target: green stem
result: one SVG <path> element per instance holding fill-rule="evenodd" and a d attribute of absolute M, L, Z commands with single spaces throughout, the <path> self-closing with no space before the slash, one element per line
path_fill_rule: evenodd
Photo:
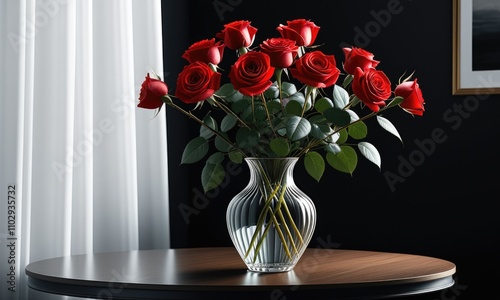
<path fill-rule="evenodd" d="M 254 257 L 254 264 L 258 254 L 268 232 L 271 227 L 271 224 L 273 224 L 276 230 L 283 245 L 285 252 L 291 261 L 292 257 L 285 238 L 281 229 L 280 230 L 278 219 L 277 221 L 276 216 L 280 211 L 281 207 L 281 203 L 285 201 L 282 200 L 286 188 L 287 187 L 283 186 L 278 203 L 274 211 L 270 211 L 270 217 L 272 221 L 266 224 L 266 228 L 256 247 Z M 266 214 L 270 209 L 266 209 Z M 277 187 L 281 186 L 278 183 Z M 291 244 L 294 244 L 293 239 Z M 263 211 L 261 214 L 265 212 Z"/>
<path fill-rule="evenodd" d="M 254 96 L 252 96 L 251 101 L 251 103 L 252 117 L 254 124 L 256 120 L 255 117 L 255 109 Z"/>
<path fill-rule="evenodd" d="M 214 103 L 219 107 L 227 114 L 229 114 L 235 117 L 241 125 L 247 128 L 250 128 L 246 123 L 237 116 L 237 114 L 236 114 L 224 104 L 215 99 L 215 96 L 213 99 Z"/>
<path fill-rule="evenodd" d="M 301 117 L 303 117 L 305 113 L 309 97 L 313 97 L 312 96 L 313 93 L 315 88 L 308 86 L 306 88 L 306 94 L 304 103 L 301 114 Z M 311 102 L 312 104 L 312 100 L 311 98 Z"/>
<path fill-rule="evenodd" d="M 268 119 L 271 130 L 273 133 L 276 138 L 276 133 L 274 129 L 274 127 L 272 123 L 271 117 L 267 106 L 266 100 L 263 92 L 261 96 L 263 105 L 266 112 L 267 118 Z"/>
<path fill-rule="evenodd" d="M 252 239 L 248 248 L 245 254 L 245 259 L 249 254 L 251 249 L 252 249 L 256 239 L 265 220 L 265 216 L 266 216 L 268 210 L 270 209 L 270 205 L 277 192 L 278 192 L 279 186 L 276 186 L 276 187 L 272 192 L 266 201 L 264 205 L 264 206 L 263 210 L 259 216 L 258 223 L 257 221 L 256 229 L 252 237 Z"/>
<path fill-rule="evenodd" d="M 229 139 L 222 135 L 217 131 L 207 125 L 201 120 L 193 114 L 183 109 L 172 102 L 167 102 L 167 106 L 168 105 L 174 108 L 182 113 L 188 117 L 194 120 L 209 130 L 213 133 L 221 138 L 225 141 L 232 146 L 244 156 L 242 157 L 247 157 L 246 153 L 235 144 L 230 141 Z"/>
<path fill-rule="evenodd" d="M 277 213 L 280 220 L 283 225 L 284 230 L 289 238 L 291 242 L 292 247 L 295 253 L 298 254 L 298 251 L 296 246 L 292 235 L 281 210 L 280 209 Z"/>
<path fill-rule="evenodd" d="M 286 243 L 285 238 L 280 228 L 279 229 L 279 224 L 275 216 L 275 212 L 271 214 L 272 222 L 266 223 L 266 228 L 263 234 L 263 235 L 259 241 L 258 245 L 256 247 L 253 262 L 254 264 L 256 260 L 260 251 L 260 249 L 270 228 L 272 227 L 271 224 L 273 224 L 282 242 L 285 251 L 290 260 L 292 259 L 290 251 Z"/>
<path fill-rule="evenodd" d="M 305 243 L 304 242 L 300 232 L 296 226 L 294 221 L 291 215 L 287 205 L 286 202 L 283 202 L 283 205 L 285 209 L 286 214 L 290 221 L 290 223 L 292 226 L 299 239 L 301 244 Z"/>
<path fill-rule="evenodd" d="M 283 70 L 282 68 L 278 68 L 276 69 L 275 70 L 275 75 L 278 86 L 279 96 L 281 111 L 284 112 L 283 100 L 282 91 L 282 82 L 281 75 Z"/>

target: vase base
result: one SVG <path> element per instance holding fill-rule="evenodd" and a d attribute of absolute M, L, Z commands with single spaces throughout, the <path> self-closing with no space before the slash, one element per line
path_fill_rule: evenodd
<path fill-rule="evenodd" d="M 254 264 L 252 265 L 247 265 L 249 271 L 253 272 L 266 273 L 273 273 L 286 272 L 291 271 L 294 267 L 294 265 L 286 264 Z"/>

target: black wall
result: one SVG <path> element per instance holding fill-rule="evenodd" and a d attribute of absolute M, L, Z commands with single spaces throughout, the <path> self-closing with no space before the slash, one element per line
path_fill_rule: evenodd
<path fill-rule="evenodd" d="M 479 299 L 478 295 L 500 298 L 500 290 L 494 285 L 499 261 L 500 222 L 498 217 L 499 167 L 496 144 L 500 134 L 500 123 L 497 116 L 500 109 L 500 95 L 452 96 L 452 1 L 381 0 L 377 1 L 355 0 L 329 1 L 307 0 L 296 6 L 295 1 L 245 0 L 201 0 L 179 1 L 163 1 L 165 60 L 165 79 L 173 91 L 177 75 L 185 63 L 180 56 L 191 43 L 215 36 L 227 22 L 246 19 L 259 29 L 254 46 L 269 37 L 277 37 L 276 25 L 297 18 L 311 19 L 321 28 L 316 44 L 323 44 L 322 51 L 335 55 L 343 62 L 341 46 L 348 44 L 362 47 L 373 53 L 381 63 L 378 68 L 384 70 L 395 83 L 401 74 L 415 70 L 426 101 L 424 117 L 416 117 L 394 110 L 386 115 L 397 127 L 404 141 L 403 145 L 394 137 L 378 129 L 376 124 L 369 122 L 369 136 L 382 155 L 382 170 L 362 158 L 353 177 L 330 170 L 318 183 L 305 174 L 299 161 L 296 171 L 296 184 L 315 201 L 318 213 L 317 228 L 311 246 L 410 253 L 438 257 L 453 261 L 457 266 L 456 286 L 446 291 L 419 296 L 419 299 Z M 233 169 L 224 187 L 203 195 L 200 179 L 202 163 L 193 165 L 179 165 L 184 145 L 198 133 L 198 126 L 175 111 L 168 110 L 168 121 L 171 233 L 173 247 L 232 246 L 225 224 L 225 209 L 231 198 L 246 185 L 248 177 L 246 165 Z M 398 180 L 388 183 L 388 173 L 397 176 Z"/>

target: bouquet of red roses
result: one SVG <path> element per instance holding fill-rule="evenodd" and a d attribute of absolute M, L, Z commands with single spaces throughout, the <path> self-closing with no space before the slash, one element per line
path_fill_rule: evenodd
<path fill-rule="evenodd" d="M 372 144 L 363 140 L 367 135 L 366 119 L 374 117 L 383 128 L 400 139 L 400 135 L 393 124 L 380 113 L 388 109 L 398 107 L 413 115 L 422 116 L 424 111 L 424 100 L 417 79 L 411 80 L 412 75 L 394 85 L 379 67 L 380 62 L 374 59 L 374 54 L 357 47 L 343 48 L 344 60 L 341 71 L 334 56 L 323 53 L 314 43 L 321 27 L 308 20 L 298 19 L 276 27 L 280 36 L 263 40 L 258 46 L 254 46 L 257 29 L 248 21 L 237 21 L 227 24 L 214 38 L 199 41 L 191 45 L 182 56 L 188 62 L 178 76 L 174 94 L 170 94 L 167 85 L 158 76 L 152 77 L 148 74 L 141 88 L 138 107 L 149 109 L 160 109 L 165 104 L 179 111 L 200 124 L 200 135 L 194 138 L 185 146 L 181 163 L 195 163 L 207 156 L 213 143 L 212 153 L 207 159 L 202 174 L 202 184 L 205 191 L 215 188 L 221 183 L 225 175 L 222 163 L 226 158 L 241 164 L 243 157 L 302 157 L 308 174 L 319 181 L 323 174 L 327 164 L 339 171 L 352 174 L 357 166 L 358 152 L 380 168 L 381 162 L 379 152 Z M 218 66 L 223 59 L 226 48 L 237 52 L 237 58 L 230 68 L 227 83 L 223 83 L 222 71 Z M 206 101 L 211 109 L 223 112 L 223 117 L 218 121 L 211 110 L 201 117 L 195 114 Z M 176 99 L 188 104 L 195 104 L 192 110 L 187 110 L 176 104 Z"/>

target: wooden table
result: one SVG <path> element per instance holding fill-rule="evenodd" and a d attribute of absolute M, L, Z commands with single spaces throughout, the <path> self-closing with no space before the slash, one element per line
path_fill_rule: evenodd
<path fill-rule="evenodd" d="M 191 248 L 183 249 L 153 250 L 76 255 L 39 261 L 29 264 L 26 268 L 29 288 L 55 294 L 102 299 L 274 299 L 355 299 L 377 299 L 396 296 L 419 294 L 444 289 L 454 284 L 452 275 L 456 272 L 455 265 L 449 261 L 425 256 L 391 253 L 333 249 L 308 248 L 294 270 L 288 272 L 267 274 L 247 271 L 244 264 L 234 248 Z"/>

